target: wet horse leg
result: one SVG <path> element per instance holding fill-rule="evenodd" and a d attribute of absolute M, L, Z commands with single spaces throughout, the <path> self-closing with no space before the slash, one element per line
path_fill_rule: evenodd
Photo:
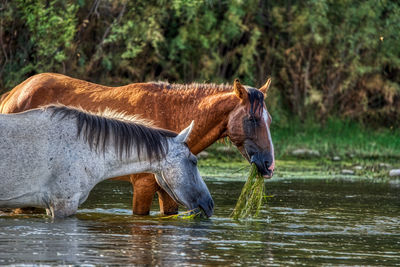
<path fill-rule="evenodd" d="M 141 215 L 148 215 L 150 211 L 151 205 L 155 194 L 159 187 L 154 178 L 152 174 L 146 173 L 141 174 L 136 174 L 130 176 L 133 187 L 133 202 L 132 209 L 134 214 Z"/>
<path fill-rule="evenodd" d="M 163 214 L 168 215 L 177 214 L 178 212 L 178 205 L 161 187 L 160 190 L 157 191 L 159 199 L 160 211 Z"/>
<path fill-rule="evenodd" d="M 41 208 L 29 207 L 25 207 L 27 208 L 17 208 L 12 211 L 12 214 L 31 214 L 42 213 L 43 211 L 43 209 Z"/>
<path fill-rule="evenodd" d="M 153 174 L 141 174 L 131 175 L 131 182 L 133 186 L 133 204 L 132 209 L 134 214 L 143 215 L 148 215 L 150 211 L 151 206 L 155 193 L 158 192 L 159 198 L 160 210 L 162 214 L 176 214 L 178 211 L 178 205 L 164 190 L 160 188 L 155 179 Z"/>

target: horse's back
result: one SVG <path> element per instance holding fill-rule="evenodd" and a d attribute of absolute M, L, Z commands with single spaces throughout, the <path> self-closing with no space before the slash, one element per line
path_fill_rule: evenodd
<path fill-rule="evenodd" d="M 13 114 L 0 114 L 0 156 L 2 163 L 5 157 L 12 159 L 21 159 L 27 153 L 32 153 L 32 148 L 36 151 L 43 149 L 43 147 L 48 140 L 46 135 L 49 127 L 47 115 L 46 117 L 34 110 L 28 112 Z M 40 116 L 36 115 L 40 114 Z"/>
<path fill-rule="evenodd" d="M 89 93 L 103 87 L 92 83 L 69 77 L 61 74 L 51 73 L 43 73 L 32 76 L 20 84 L 13 88 L 0 104 L 0 113 L 15 113 L 39 107 L 47 104 L 56 103 L 62 103 L 68 105 L 74 105 L 76 98 L 80 97 L 80 94 L 85 93 Z"/>
<path fill-rule="evenodd" d="M 34 104 L 34 99 L 44 98 L 45 99 L 49 97 L 46 94 L 51 94 L 51 90 L 53 90 L 55 81 L 57 77 L 50 73 L 44 73 L 42 74 L 34 75 L 15 87 L 11 90 L 6 98 L 1 102 L 0 111 L 2 113 L 14 113 L 21 112 L 28 109 L 33 108 Z M 34 98 L 31 96 L 35 96 Z"/>
<path fill-rule="evenodd" d="M 5 199 L 14 197 L 18 195 L 22 195 L 32 190 L 40 190 L 42 183 L 39 178 L 44 176 L 48 171 L 48 166 L 44 161 L 44 156 L 49 148 L 48 139 L 43 128 L 47 127 L 41 119 L 36 116 L 32 117 L 32 114 L 18 113 L 20 114 L 0 114 L 0 169 L 3 171 L 0 175 L 0 199 Z"/>
<path fill-rule="evenodd" d="M 7 98 L 10 93 L 10 91 L 9 91 L 5 93 L 0 96 L 0 104 L 2 102 Z"/>

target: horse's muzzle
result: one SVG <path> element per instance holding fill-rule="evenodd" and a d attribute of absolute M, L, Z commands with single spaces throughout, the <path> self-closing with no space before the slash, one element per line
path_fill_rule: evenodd
<path fill-rule="evenodd" d="M 211 217 L 213 214 L 214 207 L 214 203 L 212 198 L 204 198 L 200 200 L 199 200 L 198 204 L 199 206 L 203 211 L 207 217 Z"/>
<path fill-rule="evenodd" d="M 274 160 L 272 154 L 269 152 L 257 152 L 252 155 L 250 159 L 250 163 L 254 163 L 256 166 L 258 170 L 263 176 L 265 178 L 270 178 L 273 176 L 274 168 Z"/>

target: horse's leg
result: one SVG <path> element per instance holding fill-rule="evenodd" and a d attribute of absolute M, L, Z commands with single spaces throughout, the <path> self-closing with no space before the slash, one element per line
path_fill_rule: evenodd
<path fill-rule="evenodd" d="M 159 199 L 160 211 L 163 214 L 168 215 L 177 214 L 178 212 L 178 205 L 168 194 L 168 193 L 161 188 L 157 191 Z"/>
<path fill-rule="evenodd" d="M 159 187 L 153 175 L 154 174 L 145 173 L 143 174 L 131 175 L 131 182 L 133 186 L 133 204 L 132 209 L 134 214 L 143 215 L 148 215 L 150 211 L 151 205 L 155 194 Z"/>
<path fill-rule="evenodd" d="M 157 191 L 159 198 L 160 212 L 167 215 L 174 214 L 178 214 L 178 205 L 157 183 L 155 178 L 153 174 L 139 174 L 137 175 L 131 175 L 131 180 L 133 187 L 133 213 L 140 215 L 147 215 L 149 214 L 154 195 Z"/>
<path fill-rule="evenodd" d="M 12 211 L 12 214 L 36 214 L 44 212 L 42 208 L 31 207 L 28 207 L 24 208 L 17 208 Z"/>

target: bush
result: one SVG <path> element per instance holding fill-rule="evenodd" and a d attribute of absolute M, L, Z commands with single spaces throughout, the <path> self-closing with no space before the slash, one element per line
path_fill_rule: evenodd
<path fill-rule="evenodd" d="M 0 10 L 0 85 L 4 92 L 34 74 L 42 72 L 58 72 L 90 81 L 113 85 L 152 80 L 168 80 L 172 82 L 231 82 L 238 76 L 246 85 L 261 86 L 269 75 L 273 77 L 273 90 L 268 101 L 275 122 L 286 124 L 289 116 L 295 115 L 304 120 L 310 117 L 323 121 L 330 117 L 349 118 L 371 124 L 397 126 L 400 119 L 400 45 L 400 4 L 393 0 L 371 1 L 326 0 L 286 1 L 182 1 L 178 0 L 130 1 L 93 0 L 65 1 L 56 0 L 22 1 L 3 1 Z"/>

